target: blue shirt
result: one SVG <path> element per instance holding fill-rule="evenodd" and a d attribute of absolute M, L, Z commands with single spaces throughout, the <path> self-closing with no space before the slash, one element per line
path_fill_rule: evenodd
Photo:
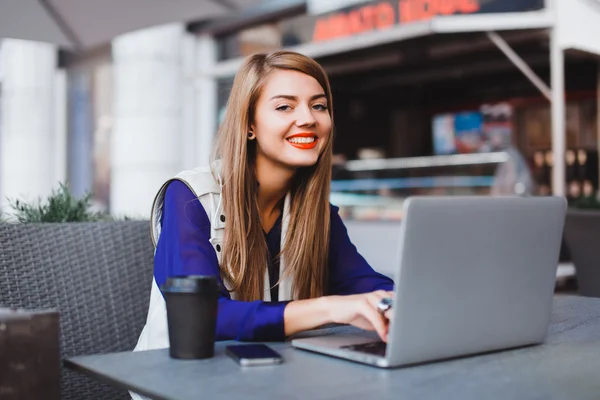
<path fill-rule="evenodd" d="M 170 276 L 193 275 L 214 275 L 221 279 L 217 255 L 210 242 L 210 221 L 205 210 L 198 199 L 188 187 L 180 181 L 173 181 L 166 190 L 161 225 L 161 232 L 157 246 L 154 261 L 154 275 L 159 288 Z M 285 339 L 284 320 L 284 310 L 288 302 L 242 301 L 232 300 L 228 292 L 224 290 L 220 293 L 216 335 L 217 340 L 266 341 L 279 341 Z M 345 295 L 370 292 L 376 290 L 393 290 L 392 280 L 374 271 L 359 253 L 348 237 L 347 231 L 338 213 L 338 208 L 331 205 L 331 221 L 329 259 L 329 277 L 327 293 L 331 295 Z M 266 237 L 270 256 L 277 255 L 280 250 L 281 224 L 280 217 Z M 278 269 L 274 262 L 274 257 L 270 257 L 270 272 Z M 271 281 L 276 283 L 277 279 L 270 275 Z"/>

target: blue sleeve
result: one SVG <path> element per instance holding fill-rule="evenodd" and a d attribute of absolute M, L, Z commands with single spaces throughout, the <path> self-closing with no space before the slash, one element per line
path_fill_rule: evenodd
<path fill-rule="evenodd" d="M 339 208 L 331 205 L 331 223 L 330 240 L 329 263 L 329 294 L 334 295 L 347 295 L 352 294 L 365 293 L 377 290 L 384 290 L 389 291 L 393 290 L 394 283 L 391 279 L 374 271 L 364 258 L 360 254 L 350 240 L 345 226 L 338 212 Z"/>
<path fill-rule="evenodd" d="M 210 221 L 205 210 L 198 199 L 182 181 L 173 181 L 167 188 L 164 201 L 161 231 L 154 258 L 154 275 L 159 288 L 168 277 L 180 275 L 213 275 L 217 277 L 222 286 L 217 256 L 210 242 Z M 258 301 L 248 302 L 232 300 L 228 292 L 224 289 L 220 292 L 216 334 L 217 340 L 264 341 L 279 341 L 285 339 L 284 326 L 284 308 L 288 302 L 268 302 Z"/>

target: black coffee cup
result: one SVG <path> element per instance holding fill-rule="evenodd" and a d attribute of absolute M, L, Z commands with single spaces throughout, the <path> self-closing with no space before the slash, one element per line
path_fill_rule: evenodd
<path fill-rule="evenodd" d="M 213 357 L 214 353 L 215 334 L 219 291 L 219 285 L 215 276 L 183 276 L 169 278 L 161 288 L 166 304 L 171 357 L 182 359 L 199 359 Z"/>

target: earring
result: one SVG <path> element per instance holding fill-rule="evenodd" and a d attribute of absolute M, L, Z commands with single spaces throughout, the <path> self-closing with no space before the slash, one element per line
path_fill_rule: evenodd
<path fill-rule="evenodd" d="M 248 139 L 250 140 L 254 140 L 256 136 L 255 135 L 253 132 L 249 132 L 248 135 Z"/>

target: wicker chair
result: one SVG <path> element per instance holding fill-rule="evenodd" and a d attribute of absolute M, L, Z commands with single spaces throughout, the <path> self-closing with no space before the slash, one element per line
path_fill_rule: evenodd
<path fill-rule="evenodd" d="M 34 309 L 56 308 L 60 314 L 62 359 L 82 355 L 133 350 L 146 319 L 152 278 L 153 250 L 147 221 L 111 222 L 48 224 L 26 224 L 20 225 L 0 224 L 0 306 Z M 80 374 L 63 368 L 61 376 L 61 399 L 73 400 L 90 399 L 100 400 L 129 399 L 127 393 L 96 382 Z"/>

